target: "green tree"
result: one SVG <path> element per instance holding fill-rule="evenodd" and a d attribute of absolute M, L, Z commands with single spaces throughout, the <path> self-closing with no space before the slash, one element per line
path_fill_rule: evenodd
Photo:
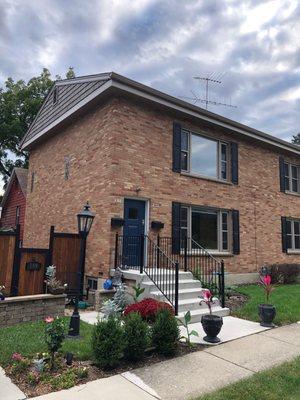
<path fill-rule="evenodd" d="M 6 184 L 14 167 L 26 167 L 28 162 L 28 157 L 27 153 L 20 150 L 18 145 L 24 135 L 35 117 L 45 97 L 53 84 L 49 70 L 44 68 L 39 76 L 31 78 L 27 83 L 23 80 L 15 81 L 11 78 L 7 79 L 4 85 L 4 88 L 0 88 L 0 178 L 2 177 Z M 65 76 L 71 78 L 75 77 L 74 70 L 71 66 Z M 55 79 L 61 79 L 57 75 Z"/>
<path fill-rule="evenodd" d="M 300 133 L 297 133 L 299 134 L 293 136 L 292 141 L 292 143 L 300 145 Z"/>

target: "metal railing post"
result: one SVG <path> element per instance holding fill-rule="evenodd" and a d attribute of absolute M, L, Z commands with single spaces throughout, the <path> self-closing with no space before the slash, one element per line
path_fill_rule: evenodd
<path fill-rule="evenodd" d="M 179 291 L 179 264 L 177 261 L 175 264 L 175 302 L 174 306 L 175 310 L 175 314 L 177 317 L 178 313 L 178 309 Z"/>
<path fill-rule="evenodd" d="M 222 308 L 225 308 L 225 269 L 224 260 L 222 260 L 221 263 L 221 272 L 220 276 L 221 290 L 221 304 Z"/>
<path fill-rule="evenodd" d="M 145 238 L 143 234 L 142 234 L 140 238 L 140 274 L 142 274 L 144 269 L 144 251 L 145 245 L 144 247 L 145 239 Z"/>
<path fill-rule="evenodd" d="M 185 237 L 184 248 L 184 271 L 186 272 L 188 271 L 187 260 L 187 253 L 188 239 L 189 238 Z"/>
<path fill-rule="evenodd" d="M 116 269 L 118 265 L 117 266 L 118 262 L 118 247 L 119 237 L 118 233 L 116 233 L 115 242 L 115 253 L 114 268 Z"/>
<path fill-rule="evenodd" d="M 156 258 L 157 258 L 156 263 L 156 267 L 159 268 L 160 268 L 160 236 L 158 233 L 157 240 L 157 248 L 156 253 L 157 251 Z"/>

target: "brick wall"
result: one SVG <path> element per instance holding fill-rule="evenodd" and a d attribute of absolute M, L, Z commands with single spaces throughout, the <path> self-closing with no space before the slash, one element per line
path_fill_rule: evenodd
<path fill-rule="evenodd" d="M 57 316 L 63 316 L 65 308 L 65 295 L 55 295 L 45 294 L 43 295 L 36 295 L 26 296 L 10 297 L 3 301 L 0 301 L 0 328 L 3 327 L 15 325 L 24 322 L 37 321 L 42 320 L 48 316 L 56 317 Z"/>
<path fill-rule="evenodd" d="M 123 216 L 123 197 L 138 197 L 149 201 L 149 220 L 159 220 L 166 223 L 162 235 L 171 235 L 171 211 L 172 201 L 197 205 L 240 210 L 240 255 L 225 257 L 226 269 L 235 273 L 255 272 L 265 263 L 284 262 L 300 262 L 300 255 L 288 255 L 282 252 L 281 241 L 281 216 L 300 217 L 300 197 L 281 193 L 279 187 L 279 171 L 278 158 L 280 153 L 273 149 L 241 138 L 235 134 L 206 124 L 186 119 L 149 106 L 120 98 L 109 101 L 75 122 L 31 151 L 29 177 L 34 170 L 37 178 L 34 191 L 28 195 L 26 218 L 26 245 L 45 246 L 48 242 L 49 225 L 56 224 L 56 230 L 76 230 L 76 214 L 86 200 L 90 201 L 97 216 L 88 240 L 86 271 L 89 275 L 98 276 L 99 272 L 106 276 L 112 261 L 115 231 L 110 228 L 111 216 Z M 172 172 L 172 132 L 174 119 L 178 121 L 185 127 L 224 140 L 234 140 L 239 142 L 239 185 L 215 182 Z M 63 161 L 65 155 L 71 155 L 70 180 L 64 181 Z M 300 162 L 283 153 L 288 161 Z"/>
<path fill-rule="evenodd" d="M 16 177 L 15 178 L 10 191 L 7 199 L 3 208 L 0 221 L 0 227 L 9 228 L 16 228 L 16 211 L 18 205 L 20 208 L 20 216 L 19 220 L 20 228 L 20 238 L 23 239 L 24 225 L 25 217 L 26 199 L 23 193 Z"/>

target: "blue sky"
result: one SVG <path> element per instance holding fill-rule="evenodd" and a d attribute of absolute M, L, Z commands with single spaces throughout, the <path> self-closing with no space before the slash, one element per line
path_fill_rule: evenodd
<path fill-rule="evenodd" d="M 97 0 L 82 1 L 76 0 L 0 0 L 0 86 L 9 75 L 16 79 L 28 79 L 40 72 L 43 66 L 49 68 L 53 75 L 59 74 L 63 76 L 68 67 L 73 66 L 77 76 L 112 70 L 175 96 L 191 96 L 191 89 L 200 97 L 204 95 L 204 86 L 192 78 L 196 75 L 204 76 L 224 74 L 221 85 L 212 85 L 210 93 L 211 100 L 231 102 L 238 108 L 211 107 L 210 110 L 287 140 L 300 131 L 300 2 L 293 0 L 260 1 L 226 0 L 183 1 L 179 0 Z"/>

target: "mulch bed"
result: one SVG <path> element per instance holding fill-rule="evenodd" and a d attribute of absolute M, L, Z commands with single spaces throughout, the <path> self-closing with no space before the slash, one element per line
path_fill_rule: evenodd
<path fill-rule="evenodd" d="M 125 360 L 120 360 L 118 367 L 111 370 L 103 370 L 94 365 L 91 361 L 74 361 L 71 367 L 65 365 L 56 372 L 51 373 L 51 377 L 59 376 L 69 368 L 76 367 L 86 367 L 88 370 L 88 377 L 81 379 L 76 382 L 76 385 L 83 384 L 101 378 L 105 378 L 128 371 L 143 367 L 148 366 L 170 359 L 166 357 L 160 356 L 152 351 L 149 351 L 143 360 L 133 363 L 126 362 Z M 25 393 L 27 397 L 33 397 L 57 391 L 49 383 L 41 381 L 35 386 L 29 384 L 26 380 L 26 373 L 17 376 L 15 375 L 11 375 L 9 368 L 6 368 L 6 373 L 17 386 Z M 180 357 L 193 352 L 203 350 L 206 346 L 195 344 L 191 347 L 190 347 L 184 343 L 180 343 L 177 354 L 174 358 Z"/>
<path fill-rule="evenodd" d="M 244 295 L 239 293 L 237 293 L 230 296 L 230 297 L 226 299 L 225 304 L 231 311 L 235 311 L 242 307 L 248 300 L 247 296 Z"/>

